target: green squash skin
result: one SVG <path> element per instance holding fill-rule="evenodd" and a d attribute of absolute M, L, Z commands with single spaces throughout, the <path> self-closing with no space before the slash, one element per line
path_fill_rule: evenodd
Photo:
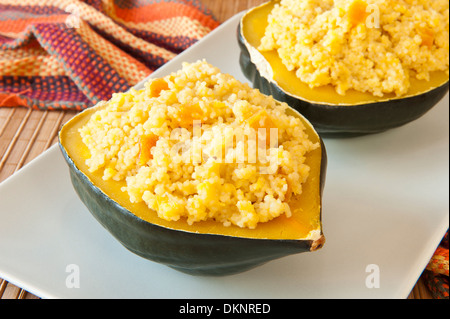
<path fill-rule="evenodd" d="M 89 178 L 81 171 L 77 167 L 59 140 L 59 146 L 68 165 L 72 184 L 78 196 L 98 222 L 107 230 L 126 248 L 137 255 L 149 260 L 160 263 L 187 274 L 205 276 L 224 276 L 243 272 L 275 259 L 290 255 L 319 249 L 323 244 L 323 237 L 321 242 L 315 242 L 311 240 L 278 240 L 243 238 L 220 235 L 193 233 L 171 229 L 152 224 L 139 218 L 110 198 L 91 182 Z M 326 153 L 322 140 L 322 155 L 320 185 L 321 199 L 324 186 L 327 163 Z"/>
<path fill-rule="evenodd" d="M 241 31 L 241 22 L 238 27 L 237 34 L 238 42 L 241 50 L 240 57 L 240 66 L 243 73 L 252 83 L 254 88 L 259 89 L 263 94 L 271 95 L 276 99 L 286 103 L 307 118 L 322 137 L 347 137 L 377 133 L 405 125 L 421 117 L 440 101 L 447 93 L 449 89 L 449 82 L 422 94 L 401 98 L 359 105 L 331 105 L 312 103 L 286 93 L 275 84 L 270 82 L 260 74 L 256 66 L 252 61 Z"/>

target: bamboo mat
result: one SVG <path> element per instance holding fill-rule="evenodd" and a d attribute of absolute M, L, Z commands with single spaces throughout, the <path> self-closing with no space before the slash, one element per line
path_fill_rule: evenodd
<path fill-rule="evenodd" d="M 72 117 L 76 114 L 70 111 L 46 111 L 34 110 L 23 108 L 0 108 L 0 183 L 13 174 L 41 153 L 57 142 L 57 134 L 60 127 Z M 228 0 L 224 1 L 214 0 L 201 0 L 213 13 L 218 20 L 222 22 L 239 12 L 265 2 L 265 0 Z M 38 299 L 38 297 L 0 278 L 0 299 Z M 431 295 L 424 283 L 422 278 L 420 278 L 408 298 L 411 299 L 432 299 Z"/>

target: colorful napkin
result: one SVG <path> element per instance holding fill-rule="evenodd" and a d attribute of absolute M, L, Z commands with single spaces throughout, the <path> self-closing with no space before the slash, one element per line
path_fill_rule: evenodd
<path fill-rule="evenodd" d="M 80 110 L 93 105 L 101 100 L 108 100 L 114 92 L 124 91 L 136 84 L 179 53 L 189 47 L 216 27 L 218 23 L 207 9 L 196 0 L 4 0 L 0 0 L 0 106 L 24 106 L 42 109 L 73 109 Z"/>
<path fill-rule="evenodd" d="M 433 255 L 426 269 L 423 274 L 423 278 L 425 278 L 426 283 L 431 292 L 434 299 L 449 299 L 449 236 L 448 231 Z"/>

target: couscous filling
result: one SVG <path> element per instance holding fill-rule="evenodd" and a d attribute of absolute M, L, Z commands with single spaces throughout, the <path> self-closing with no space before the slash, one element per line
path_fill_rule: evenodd
<path fill-rule="evenodd" d="M 268 18 L 268 24 L 258 49 L 262 51 L 276 50 L 283 63 L 289 71 L 295 71 L 298 78 L 312 88 L 329 85 L 333 85 L 339 94 L 344 95 L 351 89 L 379 96 L 393 93 L 400 97 L 408 92 L 411 76 L 421 80 L 428 80 L 432 71 L 445 71 L 448 75 L 449 63 L 449 2 L 445 0 L 318 0 L 281 0 L 274 8 Z"/>
<path fill-rule="evenodd" d="M 234 225 L 245 228 L 254 228 L 260 223 L 267 222 L 282 215 L 289 217 L 291 213 L 289 199 L 302 194 L 302 186 L 308 179 L 310 168 L 305 162 L 308 153 L 321 146 L 310 141 L 300 118 L 286 114 L 287 104 L 279 102 L 240 82 L 204 61 L 199 61 L 191 64 L 185 63 L 180 71 L 159 79 L 150 80 L 142 90 L 133 90 L 115 94 L 105 107 L 98 110 L 79 131 L 83 141 L 89 150 L 91 156 L 85 161 L 91 172 L 101 172 L 104 180 L 125 181 L 122 191 L 127 193 L 132 203 L 143 202 L 161 218 L 171 222 L 185 218 L 189 225 L 200 221 L 214 220 L 227 226 Z"/>

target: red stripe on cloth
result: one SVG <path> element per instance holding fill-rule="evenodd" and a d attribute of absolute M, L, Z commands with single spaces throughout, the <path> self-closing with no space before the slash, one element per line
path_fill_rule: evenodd
<path fill-rule="evenodd" d="M 14 20 L 14 22 L 8 21 L 0 21 L 0 32 L 10 34 L 17 34 L 25 31 L 28 26 L 41 23 L 52 23 L 65 22 L 65 21 L 69 15 L 56 15 L 46 16 L 31 18 L 24 20 Z"/>
<path fill-rule="evenodd" d="M 27 100 L 23 98 L 21 98 L 19 94 L 13 93 L 1 93 L 0 91 L 0 107 L 7 107 L 24 106 L 28 106 Z"/>
<path fill-rule="evenodd" d="M 144 6 L 137 8 L 125 9 L 115 6 L 115 15 L 119 18 L 125 21 L 139 23 L 148 22 L 172 18 L 175 17 L 186 17 L 197 20 L 204 26 L 213 29 L 217 27 L 219 23 L 196 8 L 178 3 L 157 3 Z"/>

